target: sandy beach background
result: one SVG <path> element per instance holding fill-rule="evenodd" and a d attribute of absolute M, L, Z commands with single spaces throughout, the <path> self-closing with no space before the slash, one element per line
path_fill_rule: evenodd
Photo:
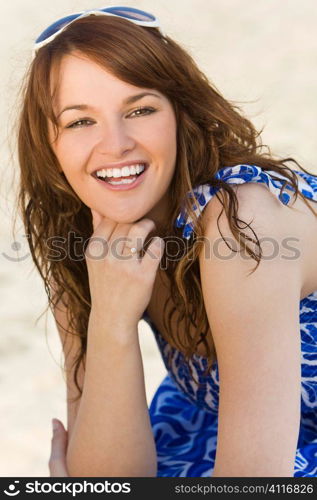
<path fill-rule="evenodd" d="M 57 417 L 66 423 L 65 386 L 61 369 L 62 355 L 56 327 L 50 313 L 39 318 L 46 306 L 46 297 L 41 281 L 33 267 L 22 225 L 18 222 L 16 235 L 12 235 L 12 217 L 15 193 L 14 174 L 18 180 L 18 168 L 16 160 L 11 154 L 14 143 L 12 127 L 17 111 L 17 93 L 22 76 L 30 60 L 33 41 L 43 29 L 58 18 L 70 13 L 93 7 L 103 7 L 107 1 L 27 0 L 13 0 L 3 3 L 0 24 L 0 54 L 1 58 L 0 105 L 1 126 L 0 131 L 1 160 L 0 165 L 0 331 L 0 425 L 1 429 L 0 476 L 48 476 L 51 431 L 50 422 L 52 417 Z M 317 173 L 316 146 L 317 87 L 317 71 L 316 2 L 312 0 L 289 0 L 285 2 L 281 0 L 166 0 L 131 1 L 125 0 L 124 4 L 141 8 L 157 14 L 168 34 L 185 46 L 218 89 L 229 99 L 240 102 L 243 109 L 259 129 L 264 125 L 263 140 L 276 154 L 295 157 L 307 169 Z M 143 356 L 148 403 L 166 373 L 149 327 L 140 321 L 140 338 Z"/>

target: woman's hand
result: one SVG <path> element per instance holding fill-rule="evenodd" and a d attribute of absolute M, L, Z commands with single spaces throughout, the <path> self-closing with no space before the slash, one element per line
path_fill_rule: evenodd
<path fill-rule="evenodd" d="M 91 314 L 100 321 L 106 320 L 123 326 L 123 330 L 131 331 L 132 328 L 136 328 L 139 321 L 150 300 L 157 270 L 164 251 L 164 241 L 160 238 L 153 238 L 142 259 L 138 254 L 142 249 L 149 233 L 155 229 L 155 224 L 152 220 L 145 218 L 133 224 L 121 224 L 106 218 L 91 209 L 93 220 L 93 233 L 86 249 L 85 255 L 88 271 L 92 307 Z M 132 247 L 137 249 L 136 253 L 129 252 Z"/>
<path fill-rule="evenodd" d="M 68 437 L 67 432 L 64 427 L 61 421 L 54 418 L 52 422 L 53 426 L 53 434 L 51 442 L 51 453 L 49 461 L 49 469 L 51 477 L 68 477 L 68 473 L 66 465 L 66 457 Z"/>

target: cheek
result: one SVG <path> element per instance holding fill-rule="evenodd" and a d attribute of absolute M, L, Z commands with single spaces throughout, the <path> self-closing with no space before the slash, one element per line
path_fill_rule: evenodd
<path fill-rule="evenodd" d="M 148 143 L 151 149 L 161 155 L 171 159 L 176 156 L 176 149 L 177 145 L 176 136 L 176 127 L 175 120 L 171 119 L 163 119 L 156 123 L 154 127 L 147 131 L 147 135 Z"/>
<path fill-rule="evenodd" d="M 71 170 L 72 172 L 76 166 L 78 168 L 85 164 L 86 159 L 89 155 L 89 151 L 90 145 L 88 140 L 84 137 L 79 138 L 78 136 L 76 139 L 75 134 L 68 137 L 62 137 L 56 146 L 55 153 L 63 170 L 66 172 Z"/>

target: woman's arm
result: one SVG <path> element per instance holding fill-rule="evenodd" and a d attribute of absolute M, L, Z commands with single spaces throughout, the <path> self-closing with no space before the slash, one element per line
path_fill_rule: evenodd
<path fill-rule="evenodd" d="M 92 303 L 87 334 L 87 347 L 82 395 L 79 403 L 68 412 L 71 426 L 67 452 L 67 466 L 70 476 L 156 476 L 156 450 L 148 412 L 145 390 L 143 367 L 139 343 L 137 325 L 140 318 L 150 299 L 158 265 L 163 254 L 164 245 L 162 240 L 152 241 L 143 257 L 129 255 L 129 247 L 124 247 L 123 241 L 129 241 L 141 249 L 149 232 L 155 228 L 154 222 L 146 218 L 134 224 L 118 224 L 93 212 L 94 232 L 85 253 L 88 271 L 91 300 Z M 104 247 L 109 249 L 104 255 L 100 255 L 100 240 L 105 243 Z M 73 392 L 71 369 L 68 373 L 69 392 Z M 118 245 L 114 253 L 114 244 Z"/>
<path fill-rule="evenodd" d="M 100 324 L 92 319 L 89 326 L 85 376 L 83 391 L 67 453 L 67 466 L 71 476 L 156 476 L 156 450 L 148 413 L 145 390 L 143 368 L 137 331 L 125 332 L 131 340 L 123 343 L 121 327 L 111 322 Z"/>
<path fill-rule="evenodd" d="M 250 223 L 252 219 L 252 227 L 259 238 L 271 238 L 262 244 L 265 257 L 253 274 L 247 276 L 257 263 L 245 254 L 231 253 L 223 241 L 217 227 L 217 218 L 223 208 L 215 196 L 203 212 L 206 236 L 212 245 L 217 239 L 217 252 L 207 258 L 204 251 L 200 255 L 201 278 L 204 300 L 218 359 L 220 386 L 220 395 L 217 449 L 213 477 L 268 477 L 281 476 L 292 477 L 300 422 L 301 353 L 299 317 L 299 304 L 302 279 L 302 257 L 292 260 L 283 259 L 283 238 L 299 236 L 290 210 L 277 202 L 265 187 L 256 185 L 238 187 L 239 219 Z M 219 221 L 221 231 L 231 242 L 235 241 L 224 212 Z M 278 256 L 273 257 L 272 248 L 279 249 Z"/>
<path fill-rule="evenodd" d="M 67 316 L 67 306 L 60 300 L 55 306 L 53 310 L 54 317 L 61 342 L 65 361 L 66 390 L 67 408 L 67 426 L 68 438 L 70 438 L 72 434 L 75 421 L 79 405 L 80 399 L 74 400 L 79 394 L 74 382 L 74 363 L 80 350 L 80 338 L 75 334 L 66 332 L 69 327 Z M 79 384 L 82 388 L 84 380 L 84 369 L 81 361 L 77 376 Z M 53 303 L 55 300 L 56 289 L 55 285 L 51 284 L 51 288 L 53 296 Z"/>
<path fill-rule="evenodd" d="M 142 362 L 137 332 L 126 332 L 123 337 L 121 328 L 114 324 L 99 324 L 92 316 L 89 324 L 85 375 L 82 364 L 79 371 L 79 380 L 83 388 L 82 397 L 74 403 L 70 399 L 79 394 L 73 380 L 73 363 L 79 348 L 79 337 L 66 335 L 67 319 L 65 306 L 60 303 L 54 308 L 54 315 L 64 350 L 67 388 L 68 441 L 67 456 L 67 466 L 70 476 L 106 476 L 110 477 L 139 476 L 156 476 L 156 450 L 149 419 L 146 398 Z M 123 338 L 135 339 L 127 342 Z"/>

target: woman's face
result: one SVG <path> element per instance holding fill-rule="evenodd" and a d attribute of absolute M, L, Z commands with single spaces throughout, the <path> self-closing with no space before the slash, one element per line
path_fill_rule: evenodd
<path fill-rule="evenodd" d="M 55 114 L 58 118 L 58 139 L 54 141 L 53 126 L 49 121 L 49 135 L 52 148 L 69 183 L 83 203 L 106 217 L 120 223 L 130 223 L 146 216 L 160 221 L 168 205 L 168 189 L 175 169 L 176 155 L 176 122 L 173 108 L 169 100 L 162 94 L 156 90 L 138 87 L 124 82 L 79 52 L 73 53 L 63 57 L 59 71 L 53 69 L 51 77 L 51 90 L 58 84 L 58 90 L 53 105 Z M 92 174 L 103 169 L 110 175 L 121 173 L 119 178 L 107 177 L 111 182 L 116 183 L 129 172 L 128 181 L 136 177 L 131 164 L 147 165 L 144 172 L 133 184 L 123 183 L 112 188 L 112 184 L 95 178 Z M 129 170 L 110 171 L 110 168 L 122 168 L 127 165 Z M 138 94 L 147 94 L 142 97 Z"/>

